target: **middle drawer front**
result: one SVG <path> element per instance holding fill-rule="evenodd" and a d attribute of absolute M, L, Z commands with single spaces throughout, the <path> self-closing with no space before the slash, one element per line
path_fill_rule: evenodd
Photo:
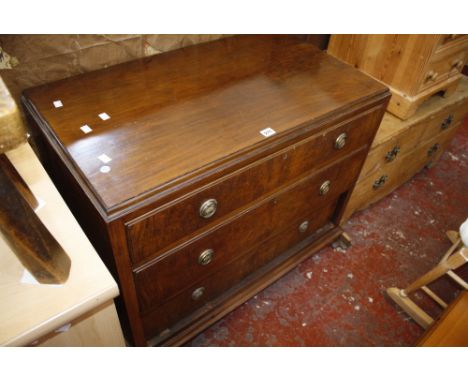
<path fill-rule="evenodd" d="M 310 176 L 271 196 L 249 209 L 192 240 L 160 256 L 152 262 L 136 270 L 134 276 L 140 303 L 140 309 L 144 311 L 165 301 L 209 274 L 223 267 L 233 259 L 240 256 L 258 243 L 292 226 L 297 228 L 313 214 L 324 206 L 335 202 L 340 195 L 352 187 L 367 150 L 362 149 L 353 155 L 344 158 L 338 163 Z M 305 223 L 301 230 L 307 232 L 309 227 Z"/>
<path fill-rule="evenodd" d="M 183 198 L 174 201 L 128 223 L 127 232 L 131 259 L 134 264 L 140 264 L 145 260 L 155 256 L 199 229 L 212 225 L 218 220 L 276 190 L 284 185 L 295 181 L 304 174 L 340 158 L 369 143 L 381 114 L 381 108 L 378 107 L 347 121 L 316 134 L 237 171 Z"/>

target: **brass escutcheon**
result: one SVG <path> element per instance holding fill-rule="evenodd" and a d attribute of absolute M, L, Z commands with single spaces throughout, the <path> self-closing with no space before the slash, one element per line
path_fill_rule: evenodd
<path fill-rule="evenodd" d="M 385 158 L 387 162 L 392 162 L 397 156 L 400 151 L 400 148 L 397 144 L 392 150 L 387 153 Z"/>
<path fill-rule="evenodd" d="M 380 178 L 375 181 L 373 185 L 373 189 L 378 189 L 383 186 L 388 178 L 388 176 L 386 175 L 382 175 Z"/>
<path fill-rule="evenodd" d="M 451 114 L 446 117 L 448 118 L 445 118 L 441 125 L 441 129 L 444 130 L 446 130 L 451 124 L 453 120 L 453 115 Z"/>

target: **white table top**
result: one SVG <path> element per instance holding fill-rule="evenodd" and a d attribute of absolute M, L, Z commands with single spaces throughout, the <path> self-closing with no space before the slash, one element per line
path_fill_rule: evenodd
<path fill-rule="evenodd" d="M 26 345 L 75 319 L 92 309 L 117 296 L 119 292 L 116 283 L 90 243 L 53 184 L 29 145 L 27 143 L 7 153 L 9 158 L 35 195 L 43 205 L 37 210 L 37 214 L 71 259 L 72 263 L 69 278 L 65 284 L 58 286 L 32 284 L 22 281 L 24 274 L 24 268 L 0 234 L 0 345 L 19 346 Z"/>

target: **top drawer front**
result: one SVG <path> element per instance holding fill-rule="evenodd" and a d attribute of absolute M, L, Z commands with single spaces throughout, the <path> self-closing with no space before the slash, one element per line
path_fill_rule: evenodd
<path fill-rule="evenodd" d="M 155 255 L 188 235 L 213 223 L 231 212 L 252 202 L 299 177 L 304 173 L 347 154 L 364 145 L 369 143 L 375 130 L 375 126 L 381 115 L 381 108 L 377 107 L 363 115 L 310 137 L 235 172 L 183 198 L 165 205 L 127 224 L 131 260 L 136 263 Z M 210 200 L 216 200 L 216 211 L 211 217 L 205 218 L 200 216 L 200 210 L 203 204 Z M 346 133 L 346 144 L 340 149 L 336 149 L 336 140 Z"/>

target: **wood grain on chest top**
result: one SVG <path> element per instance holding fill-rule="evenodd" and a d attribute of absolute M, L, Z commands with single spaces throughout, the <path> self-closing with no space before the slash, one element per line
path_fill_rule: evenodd
<path fill-rule="evenodd" d="M 52 129 L 103 207 L 107 211 L 152 189 L 256 145 L 268 139 L 259 133 L 270 126 L 278 134 L 313 120 L 317 121 L 351 105 L 359 100 L 364 100 L 384 91 L 384 87 L 349 67 L 331 58 L 311 45 L 292 38 L 268 36 L 240 36 L 182 49 L 67 79 L 26 91 L 25 96 Z M 112 160 L 105 164 L 97 158 L 104 153 Z M 90 126 L 93 131 L 86 135 L 79 128 L 84 125 Z M 102 121 L 97 115 L 104 112 L 111 117 Z M 61 100 L 64 107 L 54 108 L 54 100 Z M 109 173 L 99 172 L 102 165 L 109 165 Z"/>

